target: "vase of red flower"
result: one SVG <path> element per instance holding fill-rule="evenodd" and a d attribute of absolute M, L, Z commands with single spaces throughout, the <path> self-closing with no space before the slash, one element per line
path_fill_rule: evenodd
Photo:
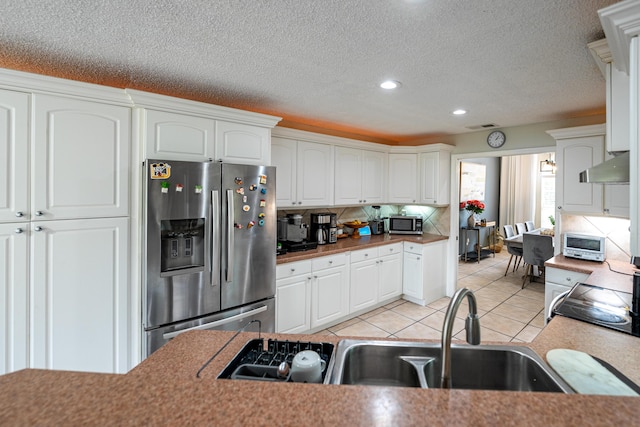
<path fill-rule="evenodd" d="M 480 214 L 484 211 L 485 207 L 484 203 L 480 201 L 476 200 L 470 200 L 465 203 L 464 209 L 470 212 L 468 220 L 468 228 L 474 228 L 478 221 L 476 215 Z M 462 202 L 461 205 L 462 207 Z"/>

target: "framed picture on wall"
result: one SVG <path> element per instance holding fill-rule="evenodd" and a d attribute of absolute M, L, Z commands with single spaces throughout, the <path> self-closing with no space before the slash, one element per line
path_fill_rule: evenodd
<path fill-rule="evenodd" d="M 461 162 L 460 191 L 460 202 L 464 202 L 470 200 L 477 200 L 484 201 L 485 197 L 486 179 L 486 165 L 482 164 L 467 162 Z"/>

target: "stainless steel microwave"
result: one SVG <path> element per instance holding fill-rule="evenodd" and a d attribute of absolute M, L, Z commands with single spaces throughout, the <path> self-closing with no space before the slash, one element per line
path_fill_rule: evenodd
<path fill-rule="evenodd" d="M 423 230 L 423 221 L 421 217 L 415 216 L 389 216 L 389 234 L 414 234 L 418 235 L 422 234 Z"/>
<path fill-rule="evenodd" d="M 600 235 L 568 232 L 564 234 L 563 243 L 563 256 L 593 261 L 603 262 L 605 259 L 605 237 Z"/>

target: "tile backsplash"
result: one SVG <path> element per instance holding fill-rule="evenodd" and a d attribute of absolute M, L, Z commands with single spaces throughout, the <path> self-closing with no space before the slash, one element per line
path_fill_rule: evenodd
<path fill-rule="evenodd" d="M 423 219 L 423 231 L 424 233 L 448 236 L 449 232 L 450 211 L 449 207 L 412 206 L 394 205 L 381 205 L 380 210 L 380 215 L 382 218 L 400 214 L 413 215 L 421 216 Z M 278 209 L 278 217 L 282 217 L 288 214 L 301 214 L 303 218 L 303 222 L 309 224 L 312 213 L 322 213 L 327 212 L 336 213 L 338 224 L 355 220 L 368 221 L 374 217 L 375 211 L 371 206 L 360 206 L 356 207 L 337 207 L 313 209 Z"/>
<path fill-rule="evenodd" d="M 563 214 L 561 220 L 561 233 L 568 232 L 578 232 L 594 234 L 600 234 L 606 236 L 606 258 L 625 262 L 629 262 L 630 258 L 630 234 L 629 230 L 630 222 L 628 219 L 598 216 L 589 216 L 571 215 Z"/>

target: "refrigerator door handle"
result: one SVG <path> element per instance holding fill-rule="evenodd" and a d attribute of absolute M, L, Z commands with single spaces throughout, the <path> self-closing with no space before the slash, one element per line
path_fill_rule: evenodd
<path fill-rule="evenodd" d="M 215 246 L 218 241 L 216 233 L 215 225 L 218 224 L 220 215 L 219 213 L 220 205 L 218 191 L 214 189 L 211 193 L 211 231 L 209 236 L 210 240 L 210 266 L 211 264 L 210 273 L 210 283 L 213 288 L 216 284 L 214 280 L 214 274 L 217 270 L 216 265 L 216 258 L 218 253 Z"/>
<path fill-rule="evenodd" d="M 168 340 L 173 338 L 185 332 L 196 330 L 205 330 L 210 329 L 249 317 L 250 317 L 263 312 L 267 310 L 268 306 L 264 305 L 255 309 L 242 313 L 226 318 L 222 319 L 212 322 L 200 325 L 190 328 L 186 329 L 163 334 L 163 339 Z"/>
<path fill-rule="evenodd" d="M 235 216 L 234 213 L 233 190 L 227 190 L 227 201 L 226 199 L 227 215 L 226 234 L 227 239 L 226 246 L 226 282 L 233 282 L 234 250 L 234 220 Z"/>

